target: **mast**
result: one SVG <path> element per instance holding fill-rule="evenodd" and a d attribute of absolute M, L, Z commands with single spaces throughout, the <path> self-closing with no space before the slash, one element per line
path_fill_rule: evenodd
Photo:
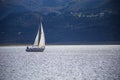
<path fill-rule="evenodd" d="M 41 22 L 41 36 L 40 41 L 38 47 L 41 48 L 45 48 L 45 37 L 43 27 Z"/>

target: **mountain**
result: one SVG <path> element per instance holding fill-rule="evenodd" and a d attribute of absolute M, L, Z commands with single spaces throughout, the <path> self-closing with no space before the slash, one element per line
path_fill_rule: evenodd
<path fill-rule="evenodd" d="M 12 1 L 6 0 L 1 0 L 0 5 L 0 27 L 1 25 L 0 34 L 0 43 L 6 43 L 10 44 L 15 43 L 22 43 L 26 44 L 33 43 L 38 27 L 40 23 L 40 19 L 42 20 L 45 32 L 46 40 L 47 44 L 73 44 L 102 43 L 110 43 L 108 44 L 114 43 L 118 43 L 120 42 L 120 38 L 119 33 L 120 35 L 119 21 L 120 17 L 119 12 L 120 11 L 119 6 L 119 0 L 19 0 L 10 0 Z"/>

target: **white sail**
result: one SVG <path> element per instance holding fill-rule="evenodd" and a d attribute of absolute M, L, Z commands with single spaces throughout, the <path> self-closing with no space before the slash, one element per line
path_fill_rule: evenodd
<path fill-rule="evenodd" d="M 44 48 L 45 46 L 45 37 L 42 24 L 41 22 L 41 36 L 39 44 L 39 48 Z"/>
<path fill-rule="evenodd" d="M 34 46 L 38 46 L 39 40 L 39 35 L 40 37 L 39 32 L 39 28 L 34 42 Z"/>

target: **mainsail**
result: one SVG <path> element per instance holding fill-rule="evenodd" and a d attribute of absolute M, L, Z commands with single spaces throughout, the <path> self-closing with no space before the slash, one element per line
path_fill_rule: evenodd
<path fill-rule="evenodd" d="M 42 22 L 41 25 L 41 36 L 40 41 L 38 47 L 41 48 L 45 48 L 45 38 L 43 29 Z"/>
<path fill-rule="evenodd" d="M 34 46 L 38 46 L 40 33 L 39 30 L 39 28 L 34 42 Z"/>

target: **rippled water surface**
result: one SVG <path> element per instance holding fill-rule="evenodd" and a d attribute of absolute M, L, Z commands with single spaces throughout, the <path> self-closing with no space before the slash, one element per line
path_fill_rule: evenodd
<path fill-rule="evenodd" d="M 26 52 L 25 50 L 26 46 L 1 46 L 0 49 L 0 80 L 120 80 L 120 46 L 118 45 L 67 45 L 69 46 L 61 45 L 48 45 L 50 46 L 46 46 L 46 48 L 44 52 Z"/>

